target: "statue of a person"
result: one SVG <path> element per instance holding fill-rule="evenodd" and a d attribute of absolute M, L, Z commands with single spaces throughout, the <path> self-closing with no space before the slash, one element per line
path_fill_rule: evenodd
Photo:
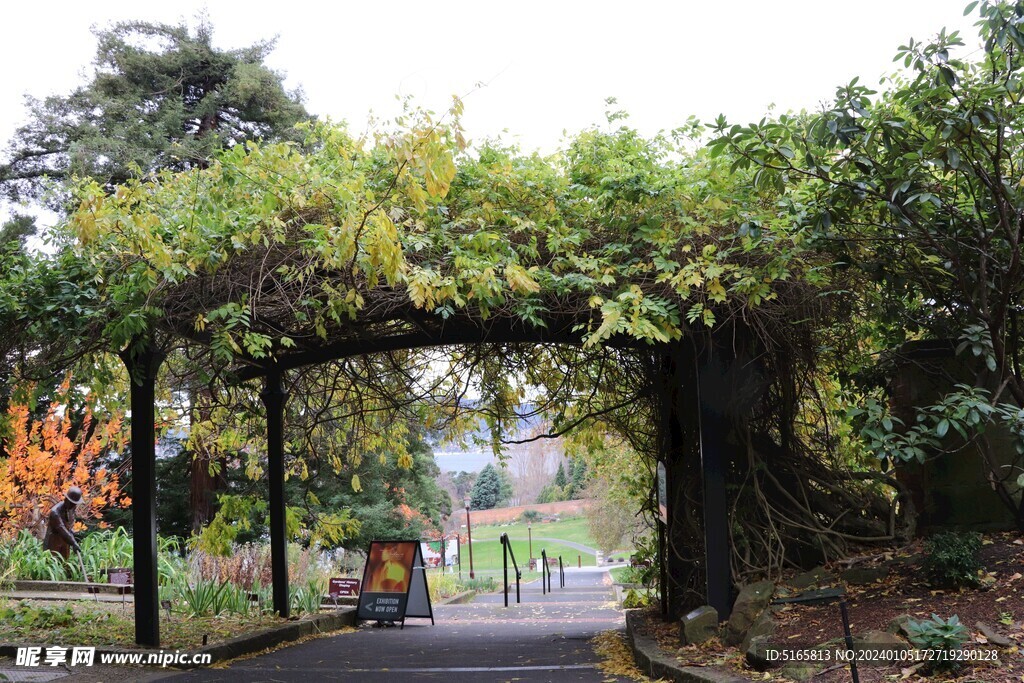
<path fill-rule="evenodd" d="M 63 500 L 52 507 L 47 518 L 47 529 L 44 539 L 44 547 L 67 560 L 72 549 L 79 554 L 81 551 L 72 531 L 75 519 L 75 507 L 82 502 L 82 490 L 76 486 L 72 486 L 67 492 Z"/>

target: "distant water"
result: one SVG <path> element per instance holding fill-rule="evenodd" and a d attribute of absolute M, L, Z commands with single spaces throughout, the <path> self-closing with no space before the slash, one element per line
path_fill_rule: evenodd
<path fill-rule="evenodd" d="M 456 473 L 460 471 L 471 472 L 478 472 L 483 469 L 486 464 L 495 462 L 493 454 L 486 452 L 435 452 L 433 457 L 441 470 Z"/>

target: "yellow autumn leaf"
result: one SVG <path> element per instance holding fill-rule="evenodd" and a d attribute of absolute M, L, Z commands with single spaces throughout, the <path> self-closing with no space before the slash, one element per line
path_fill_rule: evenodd
<path fill-rule="evenodd" d="M 726 299 L 726 291 L 718 278 L 715 278 L 707 284 L 707 289 L 711 299 L 716 302 L 724 302 Z"/>
<path fill-rule="evenodd" d="M 505 267 L 505 276 L 511 289 L 515 292 L 521 294 L 526 294 L 535 293 L 540 291 L 540 285 L 533 279 L 528 271 L 518 264 L 510 264 Z"/>

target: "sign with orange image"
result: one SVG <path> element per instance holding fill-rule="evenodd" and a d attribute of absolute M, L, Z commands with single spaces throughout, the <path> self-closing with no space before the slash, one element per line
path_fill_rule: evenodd
<path fill-rule="evenodd" d="M 433 620 L 419 540 L 413 541 L 372 541 L 370 547 L 364 571 L 357 615 L 359 619 L 387 622 L 404 621 L 406 617 L 424 617 Z"/>

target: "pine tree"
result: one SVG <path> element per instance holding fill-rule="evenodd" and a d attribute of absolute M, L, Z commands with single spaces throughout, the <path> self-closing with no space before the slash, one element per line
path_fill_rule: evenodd
<path fill-rule="evenodd" d="M 587 465 L 585 461 L 581 459 L 574 459 L 571 464 L 571 480 L 569 488 L 567 492 L 567 499 L 577 499 L 582 496 L 587 483 Z"/>
<path fill-rule="evenodd" d="M 563 491 L 568 484 L 568 479 L 564 467 L 564 463 L 559 463 L 559 465 L 553 483 Z"/>
<path fill-rule="evenodd" d="M 501 494 L 501 480 L 498 472 L 489 462 L 481 471 L 471 491 L 471 509 L 478 510 L 492 509 L 499 503 Z"/>
<path fill-rule="evenodd" d="M 124 22 L 96 31 L 98 43 L 92 80 L 69 94 L 51 96 L 44 99 L 27 98 L 29 122 L 18 130 L 9 146 L 6 163 L 0 164 L 0 190 L 12 200 L 41 199 L 48 187 L 45 177 L 65 184 L 74 175 L 92 178 L 108 188 L 135 176 L 163 169 L 181 170 L 204 164 L 216 150 L 252 139 L 299 139 L 294 124 L 309 117 L 297 94 L 284 91 L 281 77 L 262 63 L 274 47 L 273 40 L 234 50 L 220 50 L 212 47 L 212 27 L 203 21 L 191 32 L 187 25 L 175 26 L 142 22 Z M 58 195 L 54 208 L 61 209 L 66 198 Z"/>

